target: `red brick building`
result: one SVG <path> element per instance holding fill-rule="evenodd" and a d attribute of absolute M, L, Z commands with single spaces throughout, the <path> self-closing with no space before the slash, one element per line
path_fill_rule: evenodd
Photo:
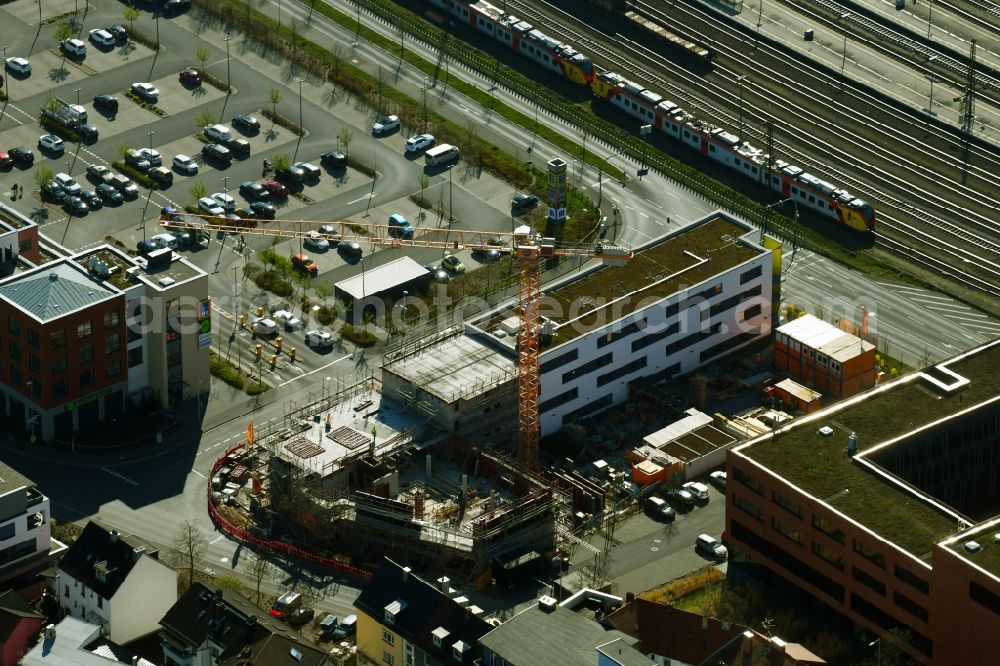
<path fill-rule="evenodd" d="M 782 588 L 808 606 L 823 609 L 848 628 L 861 628 L 887 643 L 893 643 L 922 663 L 957 664 L 978 663 L 1000 633 L 1000 433 L 1000 344 L 1000 339 L 918 373 L 914 373 L 795 421 L 729 452 L 725 539 L 731 552 L 730 565 Z"/>
<path fill-rule="evenodd" d="M 839 399 L 857 394 L 874 386 L 876 369 L 875 346 L 815 317 L 807 314 L 775 329 L 774 362 L 777 369 L 786 373 L 797 381 L 835 399 Z"/>

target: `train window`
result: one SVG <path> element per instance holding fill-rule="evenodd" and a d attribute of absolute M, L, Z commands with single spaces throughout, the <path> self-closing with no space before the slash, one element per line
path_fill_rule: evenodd
<path fill-rule="evenodd" d="M 716 151 L 716 146 L 714 145 L 710 145 L 709 148 L 709 152 L 711 153 L 715 153 Z"/>
<path fill-rule="evenodd" d="M 752 168 L 752 173 L 756 175 L 757 173 L 758 175 L 758 167 L 754 166 Z"/>
<path fill-rule="evenodd" d="M 814 195 L 810 194 L 809 196 L 808 194 L 808 198 L 811 203 L 815 203 L 816 200 Z"/>
<path fill-rule="evenodd" d="M 741 160 L 739 157 L 735 157 L 734 160 L 734 165 L 739 166 L 741 165 Z"/>
<path fill-rule="evenodd" d="M 791 191 L 793 195 L 797 195 L 798 193 L 798 188 L 794 186 L 792 186 L 791 189 Z"/>

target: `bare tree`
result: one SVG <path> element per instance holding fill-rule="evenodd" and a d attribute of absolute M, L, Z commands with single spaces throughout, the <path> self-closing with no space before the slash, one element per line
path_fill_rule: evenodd
<path fill-rule="evenodd" d="M 193 572 L 196 560 L 202 555 L 207 544 L 206 538 L 200 527 L 193 521 L 186 521 L 180 525 L 174 541 L 174 549 L 178 558 L 186 563 L 189 574 L 189 585 L 193 578 Z"/>
<path fill-rule="evenodd" d="M 254 553 L 249 560 L 249 573 L 255 585 L 256 597 L 256 605 L 260 606 L 261 596 L 261 586 L 264 579 L 270 573 L 272 566 L 270 562 L 260 553 Z"/>

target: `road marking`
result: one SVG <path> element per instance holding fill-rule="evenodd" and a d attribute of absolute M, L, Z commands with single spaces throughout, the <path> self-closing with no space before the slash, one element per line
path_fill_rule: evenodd
<path fill-rule="evenodd" d="M 121 474 L 105 467 L 100 468 L 107 473 L 120 479 L 134 486 L 139 486 L 138 482 L 128 478 Z"/>
<path fill-rule="evenodd" d="M 297 377 L 288 380 L 278 385 L 280 388 L 292 382 L 310 375 L 327 368 L 341 361 L 352 357 L 352 354 L 348 354 L 324 366 L 315 369 Z"/>
<path fill-rule="evenodd" d="M 207 477 L 199 471 L 192 469 L 191 472 L 203 478 L 207 479 Z"/>
<path fill-rule="evenodd" d="M 348 205 L 351 204 L 366 200 L 367 199 L 373 198 L 378 194 L 376 193 L 371 193 L 369 194 L 364 196 L 358 199 L 351 201 L 347 202 Z"/>

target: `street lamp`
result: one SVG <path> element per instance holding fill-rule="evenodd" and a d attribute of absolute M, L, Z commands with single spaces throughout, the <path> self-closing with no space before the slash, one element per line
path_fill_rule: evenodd
<path fill-rule="evenodd" d="M 302 90 L 302 85 L 304 80 L 301 78 L 297 79 L 299 87 L 299 126 L 301 131 L 304 128 L 303 123 L 303 113 Z"/>
<path fill-rule="evenodd" d="M 932 22 L 933 4 L 933 0 L 929 0 L 928 4 L 929 8 L 927 28 L 927 38 L 930 39 L 931 35 Z"/>
<path fill-rule="evenodd" d="M 228 181 L 229 177 L 224 175 L 223 179 L 224 183 L 224 193 L 226 196 L 226 200 L 228 200 Z"/>
<path fill-rule="evenodd" d="M 75 91 L 77 99 L 77 104 L 79 107 L 80 103 L 80 94 L 82 89 L 80 88 L 76 88 Z"/>
<path fill-rule="evenodd" d="M 841 77 L 841 89 L 844 85 L 844 74 L 846 66 L 846 55 L 847 33 L 848 29 L 846 19 L 850 17 L 850 13 L 844 13 L 840 15 L 839 19 L 843 24 L 844 31 L 843 36 L 842 62 Z"/>
<path fill-rule="evenodd" d="M 740 141 L 743 141 L 743 93 L 744 86 L 743 86 L 746 76 L 741 74 L 737 79 L 739 86 L 739 108 L 738 129 L 738 133 Z"/>
<path fill-rule="evenodd" d="M 877 639 L 867 645 L 870 648 L 877 648 L 877 662 L 878 666 L 881 666 L 881 639 L 877 637 Z"/>
<path fill-rule="evenodd" d="M 648 171 L 646 167 L 646 151 L 648 143 L 648 138 L 652 131 L 652 124 L 645 124 L 640 126 L 640 133 L 643 138 L 642 166 L 638 173 L 639 177 L 646 175 Z"/>
<path fill-rule="evenodd" d="M 599 184 L 599 194 L 598 207 L 600 207 L 602 202 L 603 190 L 603 170 L 607 162 L 610 158 L 615 156 L 618 153 L 612 153 L 607 155 L 601 163 L 599 171 L 598 186 Z"/>
<path fill-rule="evenodd" d="M 155 131 L 148 131 L 147 134 L 149 141 L 149 148 L 151 152 L 153 149 L 153 145 L 152 138 L 155 133 Z"/>
<path fill-rule="evenodd" d="M 231 78 L 230 59 L 230 55 L 229 44 L 231 37 L 228 35 L 225 39 L 226 45 L 226 49 L 227 79 L 227 95 L 231 94 Z"/>

